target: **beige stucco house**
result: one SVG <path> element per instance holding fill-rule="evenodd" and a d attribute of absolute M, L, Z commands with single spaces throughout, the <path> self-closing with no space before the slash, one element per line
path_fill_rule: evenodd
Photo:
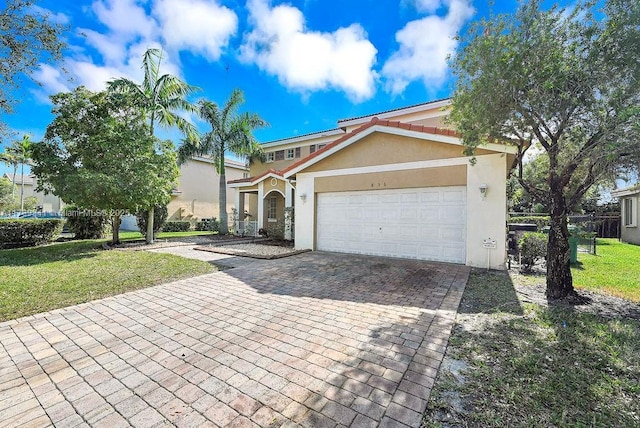
<path fill-rule="evenodd" d="M 640 228 L 638 224 L 638 220 L 640 197 L 640 185 L 636 185 L 631 187 L 614 191 L 612 192 L 612 196 L 619 198 L 621 210 L 621 224 L 620 237 L 621 241 L 638 245 L 640 245 Z"/>
<path fill-rule="evenodd" d="M 45 194 L 42 192 L 36 192 L 35 189 L 37 186 L 37 178 L 33 175 L 24 175 L 16 174 L 15 180 L 16 190 L 16 194 L 19 198 L 23 182 L 24 184 L 24 198 L 35 197 L 38 201 L 38 210 L 45 212 L 60 212 L 64 207 L 64 202 L 58 197 L 52 194 Z M 3 176 L 13 183 L 13 174 L 5 173 Z"/>
<path fill-rule="evenodd" d="M 372 115 L 339 121 L 336 129 L 264 144 L 268 162 L 251 167 L 250 178 L 230 181 L 229 186 L 236 189 L 236 207 L 241 211 L 248 209 L 260 228 L 282 220 L 285 207 L 295 208 L 291 224 L 285 224 L 285 236 L 295 238 L 295 248 L 441 261 L 504 270 L 506 255 L 506 179 L 514 158 L 514 148 L 500 144 L 490 144 L 477 150 L 475 165 L 463 153 L 463 146 L 459 134 L 443 125 L 451 101 L 446 99 Z"/>
<path fill-rule="evenodd" d="M 195 222 L 203 218 L 215 218 L 220 219 L 219 206 L 219 176 L 211 159 L 207 157 L 195 157 L 180 166 L 180 173 L 177 185 L 173 192 L 168 207 L 168 220 L 186 220 Z M 238 180 L 248 177 L 249 171 L 244 162 L 227 159 L 225 163 L 225 173 L 227 180 Z M 227 188 L 227 212 L 230 213 L 235 205 L 235 189 Z"/>

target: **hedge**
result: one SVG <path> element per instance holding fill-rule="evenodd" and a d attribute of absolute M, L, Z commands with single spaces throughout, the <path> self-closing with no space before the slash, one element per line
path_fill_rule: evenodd
<path fill-rule="evenodd" d="M 11 248 L 15 247 L 39 245 L 51 242 L 58 238 L 61 232 L 65 222 L 63 219 L 0 219 L 0 248 Z"/>
<path fill-rule="evenodd" d="M 191 223 L 188 221 L 168 221 L 163 224 L 162 229 L 163 232 L 185 232 L 191 230 Z"/>
<path fill-rule="evenodd" d="M 209 231 L 218 232 L 219 230 L 219 222 L 215 217 L 213 218 L 204 218 L 197 222 L 195 226 L 195 230 L 198 231 Z"/>
<path fill-rule="evenodd" d="M 534 224 L 537 226 L 538 230 L 542 230 L 544 227 L 549 226 L 550 218 L 549 216 L 512 216 L 508 218 L 508 223 L 525 224 Z"/>

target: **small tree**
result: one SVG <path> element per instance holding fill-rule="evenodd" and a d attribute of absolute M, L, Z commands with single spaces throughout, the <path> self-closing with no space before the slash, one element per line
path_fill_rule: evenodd
<path fill-rule="evenodd" d="M 20 203 L 19 207 L 20 211 L 24 211 L 24 187 L 25 183 L 24 166 L 30 163 L 32 144 L 29 135 L 23 135 L 22 140 L 13 141 L 13 144 L 6 149 L 7 156 L 4 158 L 8 158 L 10 162 L 16 162 L 21 168 L 21 177 L 22 175 L 20 190 Z M 16 169 L 14 169 L 13 179 L 15 185 L 15 179 L 16 175 L 15 173 Z"/>
<path fill-rule="evenodd" d="M 602 11 L 595 11 L 595 2 L 578 2 L 572 10 L 554 7 L 547 11 L 540 10 L 540 0 L 522 2 L 515 16 L 496 16 L 474 23 L 463 39 L 466 45 L 453 61 L 454 74 L 458 77 L 451 119 L 462 136 L 468 154 L 487 141 L 500 141 L 512 143 L 518 148 L 518 181 L 537 203 L 542 204 L 550 215 L 547 269 L 547 297 L 553 299 L 575 294 L 571 277 L 567 217 L 594 183 L 604 177 L 613 176 L 622 168 L 635 165 L 640 148 L 640 9 L 640 2 L 624 0 L 607 0 Z M 545 167 L 542 171 L 544 187 L 524 177 L 522 159 L 535 142 L 541 149 Z"/>
<path fill-rule="evenodd" d="M 197 132 L 194 126 L 178 114 L 177 111 L 195 111 L 194 106 L 185 99 L 198 89 L 188 84 L 175 76 L 168 74 L 160 75 L 160 68 L 162 60 L 162 49 L 148 49 L 144 55 L 142 65 L 145 77 L 140 85 L 126 78 L 117 79 L 108 83 L 108 90 L 115 94 L 123 94 L 129 97 L 148 121 L 148 129 L 149 135 L 154 136 L 155 126 L 176 127 L 183 132 L 189 141 L 197 140 Z M 154 208 L 154 204 L 144 207 L 148 212 L 146 240 L 149 244 L 153 242 L 154 235 L 153 230 Z"/>
<path fill-rule="evenodd" d="M 260 116 L 254 113 L 238 113 L 238 108 L 244 101 L 244 96 L 241 90 L 235 89 L 222 108 L 210 101 L 202 100 L 198 103 L 198 110 L 199 116 L 210 124 L 211 130 L 202 136 L 199 141 L 186 140 L 179 149 L 178 156 L 181 163 L 186 161 L 195 155 L 208 155 L 213 159 L 216 170 L 219 175 L 219 198 L 220 234 L 224 235 L 228 234 L 228 220 L 226 194 L 227 187 L 225 169 L 225 156 L 227 152 L 251 159 L 261 158 L 262 148 L 253 135 L 254 130 L 269 125 Z"/>
<path fill-rule="evenodd" d="M 113 242 L 119 242 L 120 215 L 126 212 L 134 212 L 142 208 L 167 203 L 178 174 L 175 151 L 170 141 L 160 141 L 151 135 L 143 113 L 124 95 L 115 96 L 106 92 L 93 93 L 81 87 L 70 93 L 62 93 L 52 97 L 54 120 L 48 127 L 43 142 L 34 144 L 33 155 L 33 172 L 38 178 L 38 191 L 51 192 L 69 203 L 106 211 L 97 214 L 110 214 L 112 218 Z"/>

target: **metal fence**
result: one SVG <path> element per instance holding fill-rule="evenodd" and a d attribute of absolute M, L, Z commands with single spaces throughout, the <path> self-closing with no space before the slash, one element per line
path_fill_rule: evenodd
<path fill-rule="evenodd" d="M 233 226 L 234 234 L 239 236 L 258 237 L 258 221 L 236 221 Z"/>

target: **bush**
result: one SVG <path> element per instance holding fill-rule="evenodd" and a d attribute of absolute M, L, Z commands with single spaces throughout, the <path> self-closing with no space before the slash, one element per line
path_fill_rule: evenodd
<path fill-rule="evenodd" d="M 535 224 L 540 231 L 545 227 L 549 226 L 550 218 L 549 216 L 524 216 L 520 217 L 514 216 L 508 218 L 508 223 L 531 224 Z"/>
<path fill-rule="evenodd" d="M 153 226 L 154 239 L 164 224 L 168 216 L 168 211 L 166 206 L 155 206 L 154 211 L 154 228 Z M 139 230 L 146 239 L 147 226 L 148 210 L 140 211 L 136 212 L 137 223 Z"/>
<path fill-rule="evenodd" d="M 214 217 L 215 218 L 204 218 L 197 222 L 195 226 L 195 230 L 200 231 L 210 231 L 217 232 L 219 231 L 219 227 L 220 225 L 218 220 Z"/>
<path fill-rule="evenodd" d="M 280 240 L 284 239 L 285 231 L 284 218 L 282 217 L 275 222 L 271 222 L 267 224 L 266 231 L 269 238 Z"/>
<path fill-rule="evenodd" d="M 162 232 L 185 232 L 191 230 L 191 223 L 188 221 L 168 221 L 162 225 Z"/>
<path fill-rule="evenodd" d="M 22 219 L 0 219 L 0 248 L 8 248 L 37 245 L 48 243 L 54 241 L 60 235 L 65 221 L 61 219 L 36 219 L 32 220 Z"/>
<path fill-rule="evenodd" d="M 99 239 L 104 237 L 108 229 L 110 218 L 108 215 L 98 215 L 103 213 L 99 210 L 85 209 L 72 206 L 66 206 L 64 212 L 64 214 L 67 219 L 67 225 L 69 232 L 74 234 L 74 239 Z"/>
<path fill-rule="evenodd" d="M 546 258 L 548 237 L 546 234 L 534 232 L 526 232 L 519 242 L 522 270 L 526 272 L 530 272 L 537 262 L 542 259 Z"/>

